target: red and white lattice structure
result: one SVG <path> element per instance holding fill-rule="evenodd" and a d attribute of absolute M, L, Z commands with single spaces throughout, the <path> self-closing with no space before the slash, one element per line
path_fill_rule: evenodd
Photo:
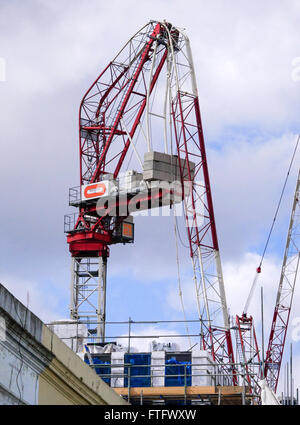
<path fill-rule="evenodd" d="M 263 363 L 261 360 L 262 355 L 259 349 L 256 338 L 253 318 L 247 316 L 248 307 L 253 294 L 255 284 L 260 271 L 260 267 L 257 271 L 256 277 L 246 304 L 243 315 L 236 317 L 237 330 L 236 337 L 237 350 L 239 354 L 239 360 L 243 369 L 250 391 L 259 394 L 260 390 L 257 380 L 265 378 L 269 387 L 276 393 L 279 380 L 280 370 L 282 361 L 295 288 L 299 266 L 300 256 L 300 173 L 299 171 L 293 203 L 281 273 L 272 322 L 267 351 Z"/>
<path fill-rule="evenodd" d="M 276 301 L 271 328 L 268 346 L 266 355 L 264 375 L 270 388 L 276 392 L 278 384 L 280 371 L 291 310 L 300 259 L 300 173 L 299 171 L 293 204 L 284 256 Z"/>
<path fill-rule="evenodd" d="M 78 207 L 78 215 L 65 217 L 68 244 L 72 255 L 71 316 L 74 320 L 98 321 L 97 336 L 102 343 L 105 339 L 105 310 L 107 261 L 110 244 L 133 242 L 133 224 L 128 218 L 131 214 L 119 214 L 120 210 L 128 207 L 132 199 L 137 196 L 143 208 L 150 208 L 154 195 L 159 201 L 165 194 L 163 189 L 153 194 L 150 182 L 145 180 L 143 189 L 121 195 L 115 188 L 114 197 L 110 196 L 107 203 L 98 201 L 112 181 L 116 186 L 122 173 L 128 171 L 130 162 L 138 173 L 143 173 L 143 159 L 147 153 L 160 152 L 174 159 L 181 188 L 181 193 L 196 294 L 202 348 L 211 352 L 213 359 L 221 366 L 224 376 L 229 375 L 228 384 L 236 384 L 237 380 L 233 366 L 234 358 L 229 319 L 222 272 L 211 191 L 195 75 L 189 39 L 182 30 L 168 23 L 151 21 L 134 35 L 98 77 L 86 93 L 80 105 L 79 119 L 80 187 L 70 189 L 70 205 Z M 129 235 L 124 232 L 125 226 L 130 226 Z M 98 192 L 98 199 L 92 196 Z"/>

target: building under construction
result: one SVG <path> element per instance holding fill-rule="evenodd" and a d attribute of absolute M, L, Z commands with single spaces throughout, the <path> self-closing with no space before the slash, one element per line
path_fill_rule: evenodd
<path fill-rule="evenodd" d="M 68 336 L 85 361 L 119 394 L 134 403 L 226 403 L 261 403 L 262 388 L 269 389 L 272 399 L 277 388 L 299 261 L 299 177 L 297 183 L 273 320 L 266 354 L 258 344 L 253 320 L 248 311 L 253 293 L 261 268 L 260 263 L 245 307 L 234 320 L 229 317 L 222 271 L 196 81 L 190 42 L 184 31 L 167 22 L 150 21 L 129 40 L 86 92 L 80 105 L 79 121 L 80 171 L 80 186 L 69 189 L 69 204 L 77 208 L 77 213 L 65 216 L 65 229 L 72 259 L 71 303 L 70 310 L 71 324 L 57 323 L 52 325 L 63 338 L 67 328 L 74 330 Z M 131 352 L 130 347 L 130 326 L 134 323 L 129 320 L 128 343 L 122 346 L 106 335 L 106 300 L 107 266 L 111 244 L 134 242 L 134 212 L 159 208 L 171 208 L 175 229 L 177 264 L 180 257 L 176 236 L 179 231 L 186 233 L 199 317 L 193 321 L 193 333 L 184 335 L 196 342 L 185 352 L 170 338 L 170 342 L 157 343 L 154 334 L 148 352 Z M 176 215 L 180 208 L 183 213 L 183 229 L 179 230 Z M 188 320 L 182 303 L 185 325 Z"/>

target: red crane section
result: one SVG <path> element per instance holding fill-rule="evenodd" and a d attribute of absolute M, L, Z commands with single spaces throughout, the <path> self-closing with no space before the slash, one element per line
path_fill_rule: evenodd
<path fill-rule="evenodd" d="M 276 392 L 277 388 L 285 343 L 295 287 L 299 265 L 300 255 L 300 172 L 299 172 L 293 204 L 284 256 L 279 284 L 268 345 L 266 355 L 264 376 L 266 377 L 269 386 Z"/>
<path fill-rule="evenodd" d="M 116 178 L 121 168 L 132 139 L 140 122 L 146 105 L 147 91 L 145 72 L 144 68 L 146 63 L 150 61 L 153 53 L 153 43 L 164 35 L 164 30 L 158 22 L 149 34 L 141 33 L 134 36 L 111 63 L 105 69 L 85 94 L 80 106 L 79 126 L 80 142 L 80 185 L 98 181 L 108 170 Z M 119 227 L 123 217 L 116 217 L 113 221 L 106 210 L 103 215 L 96 208 L 95 199 L 88 202 L 80 203 L 80 213 L 73 230 L 68 237 L 68 242 L 73 256 L 83 255 L 96 256 L 109 255 L 109 245 L 119 241 L 114 236 L 115 230 Z M 154 72 L 150 88 L 151 93 L 166 59 L 167 53 L 166 47 L 162 45 L 159 54 L 159 61 Z M 76 199 L 80 200 L 80 191 Z M 90 217 L 95 218 L 91 222 Z M 121 120 L 127 124 L 122 124 Z"/>
<path fill-rule="evenodd" d="M 79 208 L 78 216 L 67 222 L 69 227 L 67 239 L 73 259 L 73 279 L 71 299 L 71 316 L 75 319 L 96 317 L 100 325 L 97 332 L 100 339 L 104 342 L 106 269 L 109 246 L 116 243 L 133 242 L 133 225 L 130 219 L 130 202 L 134 199 L 140 208 L 151 208 L 154 197 L 161 206 L 165 195 L 175 195 L 173 180 L 179 180 L 180 192 L 179 200 L 183 202 L 184 214 L 193 272 L 198 310 L 202 348 L 209 350 L 227 378 L 226 384 L 236 384 L 233 351 L 212 199 L 196 81 L 189 39 L 184 32 L 168 23 L 151 21 L 133 36 L 87 91 L 81 103 L 79 116 L 80 150 L 80 187 L 71 189 L 70 204 Z M 142 170 L 142 181 L 138 191 L 122 194 L 119 185 L 120 172 L 128 169 L 125 163 L 130 147 L 137 157 L 136 161 Z M 152 113 L 153 94 L 157 89 L 161 95 L 161 113 Z M 153 192 L 153 183 L 163 182 L 172 184 Z M 91 300 L 98 290 L 98 303 L 96 307 Z M 153 131 L 152 124 L 154 117 L 161 120 Z M 158 84 L 165 70 L 164 88 Z M 138 146 L 140 133 L 144 138 L 143 146 Z M 162 133 L 164 141 L 163 149 L 159 144 Z M 81 308 L 89 303 L 88 311 Z M 124 231 L 124 225 L 129 232 L 131 238 Z M 163 165 L 163 170 L 156 168 Z"/>

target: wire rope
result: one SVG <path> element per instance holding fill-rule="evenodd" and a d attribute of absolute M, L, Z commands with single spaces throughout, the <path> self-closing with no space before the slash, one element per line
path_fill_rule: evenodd
<path fill-rule="evenodd" d="M 265 256 L 274 228 L 275 224 L 282 201 L 285 190 L 292 166 L 296 155 L 300 140 L 300 136 L 299 134 L 297 140 L 289 166 L 288 170 L 280 196 L 275 213 L 268 235 L 260 261 L 259 265 L 256 270 L 255 276 L 243 311 L 243 315 L 246 316 L 251 301 L 253 296 L 254 290 L 256 286 Z"/>

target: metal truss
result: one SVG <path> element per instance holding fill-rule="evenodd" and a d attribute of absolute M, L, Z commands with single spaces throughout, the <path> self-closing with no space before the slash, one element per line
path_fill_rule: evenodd
<path fill-rule="evenodd" d="M 105 341 L 105 325 L 106 303 L 106 286 L 107 264 L 107 258 L 102 256 L 94 258 L 72 258 L 71 289 L 70 310 L 71 318 L 77 321 L 86 323 L 88 324 L 97 321 L 97 334 L 100 343 Z"/>
<path fill-rule="evenodd" d="M 299 265 L 300 255 L 300 171 L 299 171 L 295 194 L 293 204 L 284 256 L 277 296 L 270 334 L 268 347 L 266 355 L 265 368 L 264 374 L 270 387 L 276 392 L 282 360 L 284 347 L 286 338 L 292 303 Z"/>
<path fill-rule="evenodd" d="M 227 363 L 234 363 L 234 358 L 222 270 L 217 235 L 205 147 L 196 82 L 190 45 L 189 40 L 183 32 L 179 31 L 180 35 L 176 41 L 176 46 L 169 33 L 169 37 L 171 48 L 171 64 L 172 68 L 170 89 L 171 113 L 173 120 L 174 134 L 180 166 L 180 171 L 183 190 L 190 184 L 189 196 L 184 196 L 184 209 L 191 257 L 192 261 L 199 319 L 207 324 L 202 326 L 202 341 L 203 349 L 208 349 L 215 360 L 224 365 L 224 373 L 227 369 Z M 195 167 L 192 171 L 189 165 L 190 161 L 195 162 Z M 232 383 L 237 383 L 234 378 Z M 231 370 L 231 376 L 235 376 Z"/>
<path fill-rule="evenodd" d="M 236 316 L 236 344 L 238 359 L 235 360 L 241 363 L 241 372 L 244 376 L 250 393 L 253 394 L 259 395 L 260 391 L 260 388 L 258 384 L 258 380 L 262 374 L 262 366 L 260 360 L 260 355 L 256 336 L 254 324 L 252 316 L 248 317 L 244 316 Z"/>
<path fill-rule="evenodd" d="M 151 21 L 133 36 L 95 81 L 86 93 L 81 103 L 79 112 L 80 154 L 80 184 L 93 183 L 105 178 L 106 174 L 111 173 L 116 180 L 121 171 L 127 170 L 132 154 L 136 154 L 136 165 L 142 167 L 143 153 L 155 150 L 177 156 L 179 171 L 178 178 L 182 184 L 184 213 L 194 278 L 198 313 L 201 325 L 202 348 L 210 351 L 213 357 L 232 378 L 231 383 L 236 384 L 235 374 L 230 365 L 234 363 L 234 358 L 217 235 L 198 96 L 197 87 L 190 44 L 184 32 L 168 23 Z M 73 230 L 69 233 L 68 240 L 73 257 L 108 257 L 110 244 L 115 243 L 112 235 L 121 218 L 112 219 L 108 213 L 99 216 L 95 206 L 91 204 L 80 204 L 79 215 Z M 190 162 L 195 164 L 192 170 Z M 86 303 L 89 298 L 82 298 Z M 78 310 L 74 303 L 74 311 Z M 131 149 L 131 156 L 127 155 Z M 126 157 L 129 161 L 125 164 Z"/>
<path fill-rule="evenodd" d="M 81 184 L 97 181 L 100 175 L 106 172 L 108 167 L 113 170 L 115 179 L 121 168 L 131 142 L 139 125 L 148 101 L 167 56 L 167 52 L 164 31 L 159 23 L 150 22 L 131 38 L 128 42 L 101 74 L 86 93 L 81 103 L 80 110 L 80 130 Z M 149 75 L 151 71 L 151 80 L 149 85 Z"/>

